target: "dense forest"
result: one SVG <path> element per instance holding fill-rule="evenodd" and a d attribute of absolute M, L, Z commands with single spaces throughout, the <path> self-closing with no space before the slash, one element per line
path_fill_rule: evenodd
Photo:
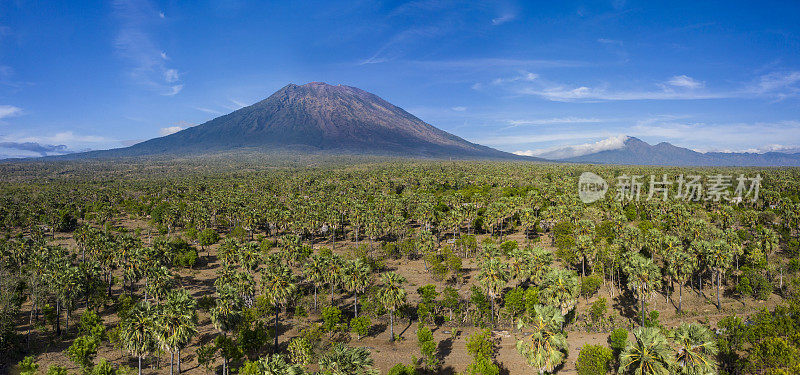
<path fill-rule="evenodd" d="M 271 163 L 213 160 L 165 161 L 13 163 L 0 165 L 0 366 L 0 373 L 29 374 L 354 374 L 483 374 L 564 373 L 593 374 L 800 374 L 800 169 L 676 168 L 561 165 L 504 162 L 379 160 L 329 161 L 302 160 Z M 579 200 L 578 177 L 588 170 L 613 183 L 627 176 L 644 176 L 639 199 L 610 192 L 593 204 Z M 671 180 L 694 175 L 707 176 L 696 199 L 687 199 L 676 183 L 654 193 L 650 175 Z M 738 176 L 759 176 L 760 191 L 736 201 Z M 732 183 L 712 191 L 709 178 L 731 175 Z"/>

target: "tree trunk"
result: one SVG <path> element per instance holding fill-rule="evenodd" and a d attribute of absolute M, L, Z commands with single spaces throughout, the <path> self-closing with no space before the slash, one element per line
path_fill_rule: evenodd
<path fill-rule="evenodd" d="M 394 342 L 394 341 L 395 335 L 394 337 L 393 322 L 394 315 L 393 311 L 390 311 L 390 342 Z"/>
<path fill-rule="evenodd" d="M 142 373 L 142 357 L 140 356 L 138 356 L 138 375 L 141 375 Z"/>
<path fill-rule="evenodd" d="M 314 310 L 317 311 L 318 311 L 317 304 L 317 286 L 318 285 L 314 284 Z"/>
<path fill-rule="evenodd" d="M 274 306 L 275 310 L 275 324 L 274 322 L 275 328 L 274 349 L 273 354 L 277 354 L 278 352 L 278 339 L 279 335 L 278 331 L 279 313 L 279 309 L 277 305 Z"/>
<path fill-rule="evenodd" d="M 173 375 L 174 373 L 174 352 L 171 351 L 170 354 L 170 375 Z"/>
<path fill-rule="evenodd" d="M 177 373 L 180 375 L 181 373 L 181 352 L 180 347 L 177 351 Z"/>
<path fill-rule="evenodd" d="M 678 312 L 681 313 L 682 311 L 682 291 L 683 283 L 680 283 L 679 286 L 679 301 Z"/>
<path fill-rule="evenodd" d="M 641 302 L 641 308 L 640 312 L 641 316 L 641 326 L 644 327 L 645 325 L 645 303 L 644 296 L 640 296 Z"/>
<path fill-rule="evenodd" d="M 58 299 L 56 302 L 56 330 L 57 336 L 61 336 L 60 317 L 60 302 Z"/>
<path fill-rule="evenodd" d="M 721 309 L 720 298 L 720 287 L 721 275 L 721 271 L 719 270 L 717 270 L 717 283 L 716 287 L 717 291 L 717 305 L 718 309 Z"/>
<path fill-rule="evenodd" d="M 354 294 L 354 308 L 355 318 L 358 318 L 358 296 L 356 291 Z"/>

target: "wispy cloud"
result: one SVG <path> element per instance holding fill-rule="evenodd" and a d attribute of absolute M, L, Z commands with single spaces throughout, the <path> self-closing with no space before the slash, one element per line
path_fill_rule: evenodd
<path fill-rule="evenodd" d="M 215 115 L 219 115 L 223 114 L 223 112 L 216 110 L 203 107 L 195 107 L 195 109 L 203 112 Z"/>
<path fill-rule="evenodd" d="M 496 26 L 499 25 L 509 22 L 515 19 L 517 14 L 513 14 L 509 13 L 508 14 L 504 14 L 498 17 L 492 19 L 491 23 Z"/>
<path fill-rule="evenodd" d="M 686 75 L 673 76 L 668 82 L 669 85 L 691 89 L 696 89 L 704 87 L 704 83 L 696 80 Z"/>
<path fill-rule="evenodd" d="M 34 142 L 0 142 L 0 149 L 8 149 L 20 151 L 26 151 L 36 153 L 42 156 L 46 156 L 52 154 L 65 154 L 75 152 L 68 149 L 67 145 L 53 145 L 41 144 Z"/>
<path fill-rule="evenodd" d="M 519 120 L 510 120 L 506 121 L 511 125 L 505 128 L 534 125 L 542 125 L 565 124 L 574 124 L 597 123 L 608 122 L 613 120 L 594 118 L 566 117 L 562 117 L 558 118 L 529 119 Z"/>
<path fill-rule="evenodd" d="M 507 78 L 495 78 L 491 84 L 498 85 L 515 82 L 524 81 L 528 81 L 528 82 L 536 80 L 538 78 L 538 74 L 523 71 L 518 75 L 513 77 Z"/>
<path fill-rule="evenodd" d="M 450 108 L 453 109 L 451 110 L 458 112 L 463 112 L 467 110 L 467 107 L 463 106 L 455 106 Z"/>
<path fill-rule="evenodd" d="M 161 136 L 165 136 L 176 133 L 184 129 L 183 127 L 179 126 L 170 126 L 172 127 L 167 127 L 159 129 L 159 133 Z"/>
<path fill-rule="evenodd" d="M 622 148 L 629 137 L 624 135 L 614 136 L 595 142 L 580 144 L 576 145 L 558 146 L 542 149 L 519 151 L 513 153 L 527 156 L 536 156 L 548 159 L 563 159 L 590 154 L 608 150 L 614 150 Z"/>
<path fill-rule="evenodd" d="M 550 81 L 539 76 L 534 80 L 523 82 L 519 80 L 492 80 L 493 84 L 503 86 L 508 90 L 516 94 L 537 96 L 548 100 L 565 102 L 582 101 L 625 101 L 648 100 L 692 100 L 738 98 L 769 98 L 782 99 L 792 96 L 800 95 L 800 72 L 794 71 L 790 72 L 768 74 L 757 77 L 755 83 L 728 90 L 719 90 L 707 89 L 704 82 L 695 79 L 686 75 L 675 76 L 663 82 L 654 84 L 654 87 L 628 90 L 614 90 L 605 85 L 598 86 L 582 85 L 572 85 Z"/>
<path fill-rule="evenodd" d="M 114 15 L 120 25 L 113 43 L 118 54 L 130 64 L 131 68 L 129 72 L 130 77 L 137 83 L 157 92 L 162 95 L 173 96 L 179 93 L 185 87 L 180 81 L 180 74 L 176 69 L 167 66 L 168 57 L 166 52 L 158 47 L 152 35 L 152 28 L 163 18 L 163 13 L 158 12 L 147 0 L 115 0 L 114 5 Z"/>
<path fill-rule="evenodd" d="M 22 113 L 22 109 L 18 107 L 9 105 L 0 105 L 0 119 L 16 116 L 20 115 Z"/>

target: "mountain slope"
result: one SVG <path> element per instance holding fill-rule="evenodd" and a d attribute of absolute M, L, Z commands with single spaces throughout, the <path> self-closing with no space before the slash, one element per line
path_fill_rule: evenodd
<path fill-rule="evenodd" d="M 341 153 L 434 157 L 520 159 L 533 160 L 472 143 L 430 125 L 375 95 L 354 87 L 313 82 L 302 86 L 291 84 L 279 90 L 266 99 L 200 125 L 163 137 L 152 139 L 126 148 L 89 153 L 88 156 L 136 156 L 174 154 L 200 154 L 247 148 L 256 148 L 266 150 L 289 150 L 311 152 L 319 151 Z"/>
<path fill-rule="evenodd" d="M 771 152 L 762 154 L 754 153 L 728 153 L 716 152 L 702 153 L 663 142 L 651 145 L 634 137 L 628 137 L 620 149 L 606 150 L 590 154 L 563 159 L 561 161 L 584 163 L 612 164 L 649 165 L 694 166 L 800 166 L 800 153 L 790 154 Z"/>

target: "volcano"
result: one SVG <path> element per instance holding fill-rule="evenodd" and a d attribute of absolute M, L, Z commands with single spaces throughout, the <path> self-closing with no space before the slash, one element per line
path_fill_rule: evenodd
<path fill-rule="evenodd" d="M 404 110 L 369 92 L 350 86 L 313 82 L 303 85 L 289 84 L 261 101 L 204 123 L 166 136 L 145 141 L 125 148 L 90 153 L 86 155 L 117 157 L 180 154 L 204 154 L 242 149 L 250 149 L 301 152 L 326 152 L 365 155 L 387 155 L 416 157 L 479 159 L 521 159 L 534 160 L 473 143 L 428 124 Z"/>

